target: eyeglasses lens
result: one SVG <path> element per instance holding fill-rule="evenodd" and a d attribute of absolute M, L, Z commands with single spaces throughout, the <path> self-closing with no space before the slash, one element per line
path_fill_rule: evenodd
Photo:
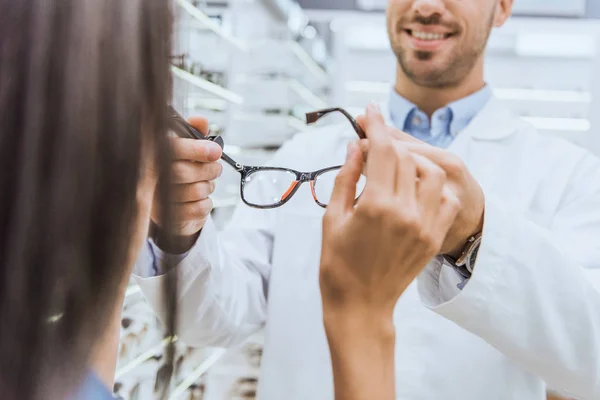
<path fill-rule="evenodd" d="M 315 181 L 314 188 L 314 194 L 317 201 L 326 206 L 330 202 L 336 178 L 341 169 L 337 168 L 320 174 Z M 358 182 L 357 181 L 355 200 L 359 198 L 365 188 L 366 182 L 366 177 L 362 174 Z"/>
<path fill-rule="evenodd" d="M 246 202 L 254 206 L 265 207 L 274 206 L 286 200 L 291 194 L 298 183 L 295 173 L 285 170 L 273 169 L 271 170 L 262 170 L 249 174 L 245 179 L 243 189 L 243 195 Z"/>

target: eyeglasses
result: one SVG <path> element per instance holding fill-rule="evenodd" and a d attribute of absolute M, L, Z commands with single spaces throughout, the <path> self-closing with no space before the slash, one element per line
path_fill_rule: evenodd
<path fill-rule="evenodd" d="M 304 172 L 282 167 L 258 166 L 246 166 L 234 160 L 227 153 L 222 153 L 221 159 L 241 175 L 240 188 L 241 199 L 247 206 L 260 209 L 271 209 L 281 207 L 291 199 L 303 183 L 309 183 L 314 201 L 320 206 L 324 208 L 329 204 L 336 178 L 342 167 L 341 165 L 326 168 L 311 172 Z M 170 106 L 171 118 L 171 129 L 177 136 L 212 141 L 224 149 L 224 142 L 222 136 L 204 136 L 187 122 L 187 121 Z M 364 139 L 366 136 L 363 130 L 349 113 L 340 108 L 330 108 L 305 114 L 307 124 L 315 123 L 326 115 L 339 112 L 348 120 L 359 137 Z M 366 178 L 362 175 L 356 187 L 356 201 L 362 192 L 366 183 Z"/>

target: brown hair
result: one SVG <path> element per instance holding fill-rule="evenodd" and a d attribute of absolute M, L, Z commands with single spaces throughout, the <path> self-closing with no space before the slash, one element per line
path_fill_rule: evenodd
<path fill-rule="evenodd" d="M 162 178 L 167 178 L 168 155 L 164 147 L 169 76 L 168 57 L 170 52 L 171 16 L 168 0 L 0 0 L 0 392 L 3 399 L 36 399 L 61 398 L 69 391 L 62 384 L 79 381 L 85 372 L 91 346 L 106 326 L 114 306 L 117 287 L 124 277 L 124 265 L 136 209 L 136 189 L 140 176 L 142 144 L 152 143 Z M 175 277 L 168 281 L 168 309 L 175 311 Z M 175 323 L 174 311 L 165 323 L 169 335 L 173 333 Z M 164 204 L 168 204 L 166 184 L 158 190 Z M 57 313 L 62 314 L 58 322 L 49 323 L 48 318 Z M 49 396 L 48 387 L 52 387 L 57 396 Z"/>

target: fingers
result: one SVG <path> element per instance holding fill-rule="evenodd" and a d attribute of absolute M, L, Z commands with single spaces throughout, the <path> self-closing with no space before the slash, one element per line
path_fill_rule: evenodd
<path fill-rule="evenodd" d="M 206 199 L 213 194 L 216 186 L 214 181 L 201 181 L 196 183 L 173 185 L 171 187 L 173 201 L 177 203 L 188 203 Z"/>
<path fill-rule="evenodd" d="M 391 140 L 386 133 L 386 127 L 385 121 L 377 105 L 372 104 L 368 106 L 366 116 L 365 131 L 367 138 L 371 140 L 373 144 L 378 143 L 387 143 Z"/>
<path fill-rule="evenodd" d="M 210 198 L 199 200 L 199 201 L 181 204 L 175 207 L 173 212 L 174 216 L 175 223 L 181 222 L 185 222 L 193 220 L 201 220 L 207 218 L 212 210 L 213 206 L 213 202 Z"/>
<path fill-rule="evenodd" d="M 460 201 L 457 195 L 452 191 L 448 185 L 444 185 L 442 192 L 441 200 L 437 217 L 436 218 L 436 229 L 445 237 L 456 219 L 461 207 Z"/>
<path fill-rule="evenodd" d="M 366 173 L 368 180 L 364 193 L 365 196 L 389 195 L 393 195 L 395 192 L 397 177 L 396 177 L 398 161 L 395 148 L 390 137 L 386 133 L 386 127 L 384 119 L 376 105 L 371 105 L 367 108 L 366 121 L 366 127 L 365 132 L 369 141 L 369 151 L 366 163 Z"/>
<path fill-rule="evenodd" d="M 400 204 L 405 207 L 411 207 L 416 206 L 416 202 L 417 164 L 414 157 L 405 149 L 398 145 L 394 144 L 397 160 L 398 160 L 397 165 L 395 192 L 399 198 Z"/>
<path fill-rule="evenodd" d="M 421 143 L 425 143 L 404 132 L 391 126 L 386 126 L 386 132 L 394 139 L 399 140 L 404 142 Z M 367 128 L 367 119 L 366 115 L 361 115 L 356 118 L 357 123 L 365 132 Z"/>
<path fill-rule="evenodd" d="M 205 220 L 210 214 L 214 205 L 211 198 L 201 200 L 187 203 L 182 203 L 174 205 L 171 210 L 172 219 L 173 219 L 172 223 L 176 226 L 193 223 Z M 162 223 L 162 217 L 159 212 L 159 210 L 153 210 L 152 220 L 160 226 Z"/>
<path fill-rule="evenodd" d="M 366 126 L 367 128 L 366 121 L 366 115 L 362 114 L 356 118 L 356 121 L 358 124 L 363 130 L 364 131 L 366 131 Z"/>
<path fill-rule="evenodd" d="M 339 213 L 347 212 L 353 208 L 356 196 L 356 186 L 362 173 L 362 155 L 355 143 L 351 143 L 348 148 L 347 158 L 345 163 L 337 176 L 330 201 L 328 205 L 328 212 Z"/>
<path fill-rule="evenodd" d="M 218 144 L 208 140 L 202 140 L 183 138 L 177 138 L 171 137 L 169 138 L 174 160 L 182 160 L 200 162 L 213 162 L 219 160 L 222 154 L 222 149 Z"/>
<path fill-rule="evenodd" d="M 185 161 L 174 161 L 171 167 L 172 179 L 172 183 L 177 184 L 187 184 L 204 181 L 211 181 L 217 179 L 222 174 L 222 166 L 219 162 L 207 163 L 200 163 Z"/>
<path fill-rule="evenodd" d="M 458 173 L 465 168 L 461 159 L 457 156 L 449 152 L 424 143 L 419 143 L 403 142 L 402 145 L 411 152 L 426 157 L 443 169 L 447 174 L 451 175 L 454 173 Z"/>
<path fill-rule="evenodd" d="M 209 130 L 209 124 L 208 119 L 207 119 L 203 117 L 190 117 L 187 122 L 191 125 L 201 133 L 205 136 L 208 134 Z"/>
<path fill-rule="evenodd" d="M 394 139 L 399 141 L 404 142 L 419 144 L 423 144 L 425 143 L 404 132 L 398 129 L 392 127 L 388 127 L 388 134 Z"/>
<path fill-rule="evenodd" d="M 446 180 L 446 175 L 444 171 L 426 157 L 413 153 L 412 155 L 417 165 L 417 175 L 419 178 L 417 193 L 417 199 L 425 218 L 435 223 L 435 216 L 438 212 L 442 197 L 442 193 Z"/>

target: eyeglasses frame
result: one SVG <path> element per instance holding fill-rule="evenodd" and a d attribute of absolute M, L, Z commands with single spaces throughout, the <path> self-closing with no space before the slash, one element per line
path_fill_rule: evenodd
<path fill-rule="evenodd" d="M 325 209 L 327 205 L 318 200 L 315 191 L 315 183 L 319 176 L 342 167 L 341 165 L 329 167 L 311 172 L 304 172 L 282 167 L 258 166 L 250 166 L 244 165 L 236 161 L 224 152 L 222 152 L 221 159 L 240 174 L 240 195 L 243 203 L 250 207 L 258 209 L 272 209 L 280 207 L 286 204 L 294 195 L 302 184 L 308 182 L 310 183 L 311 191 L 314 201 L 321 207 Z M 295 175 L 296 179 L 286 193 L 282 196 L 282 200 L 277 203 L 269 205 L 259 205 L 251 203 L 245 198 L 244 191 L 246 181 L 248 177 L 262 171 L 281 171 L 290 173 Z M 201 140 L 209 140 L 215 142 L 224 150 L 224 139 L 220 136 L 205 136 L 192 126 L 170 105 L 169 110 L 172 127 L 176 134 L 181 137 L 186 137 Z M 352 116 L 348 112 L 341 108 L 330 108 L 311 112 L 306 114 L 306 120 L 307 124 L 313 124 L 325 116 L 335 112 L 339 112 L 347 118 L 353 127 L 359 138 L 366 138 L 364 131 Z"/>

